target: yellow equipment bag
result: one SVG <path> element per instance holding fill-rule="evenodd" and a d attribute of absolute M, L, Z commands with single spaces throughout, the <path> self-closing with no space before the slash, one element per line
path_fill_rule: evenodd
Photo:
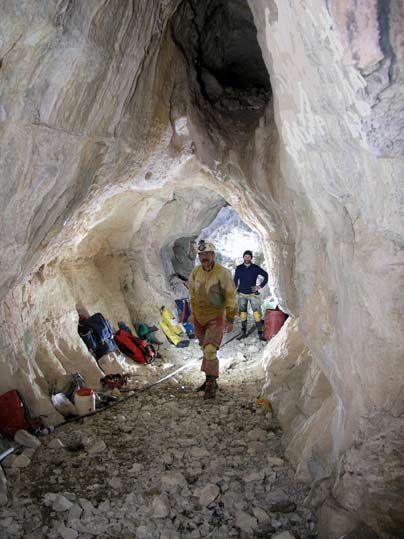
<path fill-rule="evenodd" d="M 171 312 L 164 305 L 161 310 L 162 319 L 159 323 L 160 327 L 171 343 L 180 348 L 189 346 L 189 340 L 186 336 L 184 327 L 177 320 Z"/>

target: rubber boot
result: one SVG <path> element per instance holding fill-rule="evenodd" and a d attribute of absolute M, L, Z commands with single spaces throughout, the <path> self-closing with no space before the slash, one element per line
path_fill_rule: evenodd
<path fill-rule="evenodd" d="M 195 390 L 196 392 L 200 392 L 205 391 L 206 383 L 206 378 L 202 385 L 198 386 Z"/>
<path fill-rule="evenodd" d="M 241 334 L 238 338 L 237 336 L 237 340 L 241 340 L 247 337 L 247 321 L 242 321 L 241 326 L 242 333 Z"/>
<path fill-rule="evenodd" d="M 210 399 L 214 399 L 216 394 L 217 384 L 216 379 L 214 376 L 208 375 L 206 378 L 205 386 L 204 391 L 204 398 L 205 400 Z"/>
<path fill-rule="evenodd" d="M 256 326 L 258 334 L 258 336 L 259 340 L 264 341 L 265 339 L 263 333 L 263 321 L 261 320 L 258 322 L 256 322 Z"/>
<path fill-rule="evenodd" d="M 203 384 L 196 388 L 195 392 L 200 392 L 205 391 L 207 380 L 207 378 L 203 383 Z M 218 385 L 216 380 L 213 376 L 215 383 L 215 387 L 216 391 L 218 389 Z"/>

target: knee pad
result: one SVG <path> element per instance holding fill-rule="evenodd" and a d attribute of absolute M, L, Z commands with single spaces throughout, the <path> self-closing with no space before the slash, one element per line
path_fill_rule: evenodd
<path fill-rule="evenodd" d="M 212 344 L 207 344 L 204 348 L 204 355 L 205 359 L 209 360 L 213 360 L 217 359 L 216 352 L 217 354 L 217 347 Z"/>
<path fill-rule="evenodd" d="M 246 321 L 247 319 L 247 312 L 240 312 L 241 321 Z"/>
<path fill-rule="evenodd" d="M 260 322 L 261 320 L 261 313 L 258 311 L 254 311 L 254 314 L 253 312 L 255 322 Z"/>

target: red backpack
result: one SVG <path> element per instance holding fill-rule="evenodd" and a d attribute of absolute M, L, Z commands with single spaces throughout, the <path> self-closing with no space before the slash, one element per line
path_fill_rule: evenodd
<path fill-rule="evenodd" d="M 0 433 L 4 436 L 12 438 L 18 430 L 23 429 L 32 432 L 39 430 L 42 426 L 42 421 L 38 418 L 32 419 L 20 395 L 17 390 L 11 390 L 0 396 Z"/>
<path fill-rule="evenodd" d="M 114 334 L 115 340 L 120 350 L 126 355 L 135 361 L 142 364 L 150 364 L 156 359 L 156 352 L 153 346 L 145 340 L 138 338 L 131 333 L 121 329 Z"/>

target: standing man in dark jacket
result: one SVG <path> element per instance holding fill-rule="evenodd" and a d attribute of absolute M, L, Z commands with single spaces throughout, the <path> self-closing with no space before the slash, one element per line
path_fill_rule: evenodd
<path fill-rule="evenodd" d="M 246 250 L 243 254 L 243 264 L 237 266 L 234 277 L 234 281 L 238 292 L 238 304 L 241 321 L 242 333 L 238 339 L 246 338 L 247 332 L 247 319 L 248 301 L 253 311 L 254 318 L 258 333 L 259 339 L 263 341 L 263 323 L 261 319 L 261 311 L 259 297 L 259 290 L 267 284 L 268 280 L 268 276 L 267 272 L 257 265 L 252 263 L 253 254 L 250 250 Z M 258 276 L 263 276 L 263 281 L 257 286 L 257 280 Z"/>

